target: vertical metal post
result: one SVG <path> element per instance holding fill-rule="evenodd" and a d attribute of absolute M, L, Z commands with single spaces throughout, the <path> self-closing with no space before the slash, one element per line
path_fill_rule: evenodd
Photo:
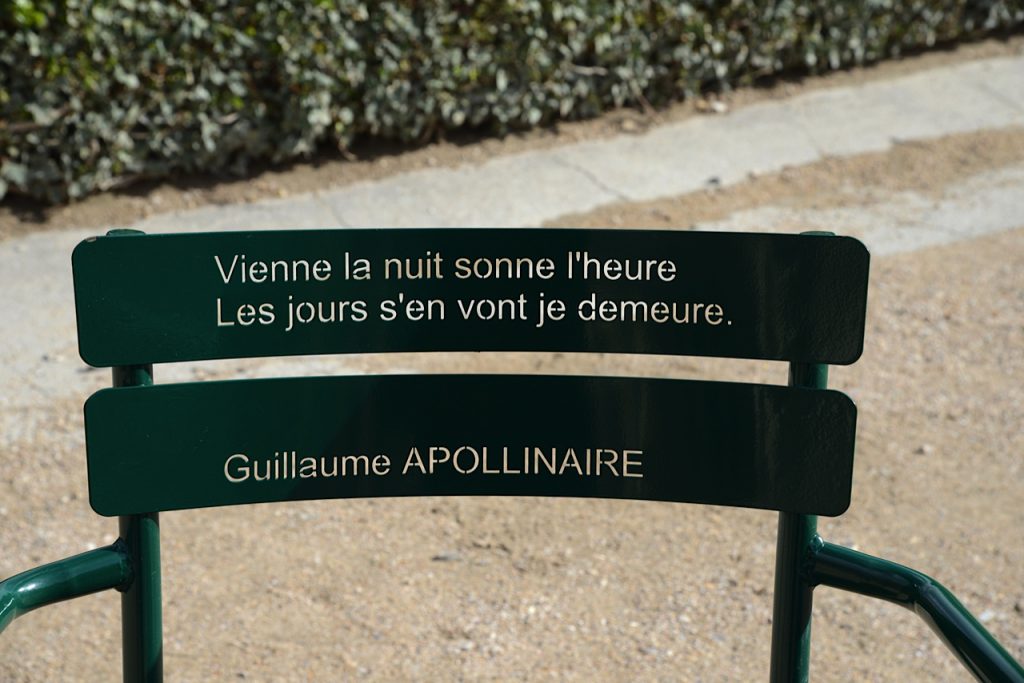
<path fill-rule="evenodd" d="M 122 639 L 123 679 L 125 683 L 163 683 L 162 642 L 162 612 L 159 523 L 158 512 L 119 517 L 119 534 L 126 546 L 134 578 L 126 590 L 122 591 Z M 116 366 L 112 370 L 113 386 L 118 387 L 145 386 L 153 384 L 153 365 Z M 143 233 L 135 230 L 111 230 L 107 235 L 135 235 Z"/>
<path fill-rule="evenodd" d="M 119 520 L 119 534 L 127 548 L 133 572 L 133 580 L 127 589 L 122 592 L 122 627 L 123 679 L 125 683 L 161 683 L 163 678 L 162 663 L 162 615 L 159 526 L 158 512 L 139 515 L 121 516 Z M 152 365 L 113 367 L 113 383 L 115 387 L 140 386 L 152 384 Z"/>
<path fill-rule="evenodd" d="M 809 675 L 809 667 L 813 587 L 806 577 L 803 566 L 810 558 L 810 547 L 816 536 L 817 516 L 782 512 L 779 516 L 775 577 L 770 679 L 774 683 L 807 683 Z M 790 363 L 789 386 L 823 389 L 827 386 L 828 366 L 823 364 Z"/>

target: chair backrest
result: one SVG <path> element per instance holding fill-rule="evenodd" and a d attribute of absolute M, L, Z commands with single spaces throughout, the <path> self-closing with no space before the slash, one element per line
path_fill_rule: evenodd
<path fill-rule="evenodd" d="M 649 231 L 423 229 L 247 232 L 150 236 L 125 232 L 84 241 L 73 253 L 80 354 L 92 366 L 145 366 L 153 363 L 279 355 L 401 351 L 569 351 L 676 354 L 847 364 L 856 361 L 862 349 L 869 256 L 861 243 L 844 237 Z M 434 375 L 245 380 L 102 390 L 85 405 L 90 499 L 98 514 L 124 515 L 230 504 L 324 498 L 424 495 L 514 495 L 583 496 L 708 503 L 837 516 L 849 505 L 856 410 L 839 392 L 747 384 L 607 377 Z"/>
<path fill-rule="evenodd" d="M 158 512 L 185 508 L 304 499 L 421 495 L 513 495 L 582 496 L 709 503 L 780 510 L 772 657 L 772 680 L 807 680 L 811 583 L 802 573 L 817 514 L 840 515 L 850 504 L 856 410 L 847 396 L 825 390 L 826 364 L 855 362 L 863 346 L 869 256 L 857 240 L 818 234 L 801 236 L 648 231 L 423 229 L 266 232 L 148 236 L 124 231 L 80 243 L 73 256 L 80 353 L 91 366 L 113 366 L 115 387 L 90 397 L 85 414 L 91 504 L 99 514 L 120 516 L 121 541 L 102 558 L 112 577 L 89 588 L 123 587 L 124 672 L 127 681 L 159 681 L 163 677 Z M 152 363 L 259 356 L 392 351 L 560 351 L 677 354 L 791 361 L 791 386 L 608 377 L 469 375 L 290 378 L 152 386 Z"/>

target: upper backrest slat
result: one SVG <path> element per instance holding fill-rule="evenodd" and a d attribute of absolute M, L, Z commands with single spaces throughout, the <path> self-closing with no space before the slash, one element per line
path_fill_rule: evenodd
<path fill-rule="evenodd" d="M 105 236 L 86 240 L 75 249 L 73 260 L 80 354 L 93 367 L 226 358 L 362 352 L 421 351 L 571 351 L 675 354 L 847 364 L 859 358 L 863 343 L 869 254 L 860 242 L 846 237 L 691 232 L 540 229 L 369 229 Z"/>

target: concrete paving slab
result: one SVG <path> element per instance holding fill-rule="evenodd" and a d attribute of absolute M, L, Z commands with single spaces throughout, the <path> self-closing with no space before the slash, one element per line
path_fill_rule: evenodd
<path fill-rule="evenodd" d="M 348 225 L 363 227 L 524 227 L 540 224 L 552 214 L 591 209 L 618 198 L 579 170 L 561 162 L 557 156 L 545 151 L 538 151 L 497 158 L 479 165 L 416 171 L 377 182 L 360 183 L 338 191 L 323 194 L 323 199 Z"/>
<path fill-rule="evenodd" d="M 71 251 L 78 242 L 88 236 L 91 230 L 55 233 L 39 233 L 0 244 L 0 289 L 4 294 L 0 299 L 0 320 L 12 324 L 16 321 L 19 328 L 17 334 L 6 334 L 0 347 L 0 377 L 6 387 L 17 387 L 14 391 L 3 392 L 6 405 L 43 405 L 52 402 L 55 392 L 80 390 L 79 379 L 85 379 L 76 371 L 86 366 L 78 357 L 70 260 Z M 0 440 L 16 437 L 0 429 Z"/>
<path fill-rule="evenodd" d="M 224 206 L 209 206 L 189 211 L 154 215 L 132 226 L 145 232 L 214 231 L 284 229 L 314 229 L 332 227 L 350 227 L 335 212 L 332 205 L 317 194 L 304 195 L 284 201 L 267 201 L 233 204 L 229 210 Z"/>
<path fill-rule="evenodd" d="M 647 134 L 559 148 L 550 153 L 585 171 L 624 201 L 643 201 L 687 191 L 692 191 L 711 184 L 728 184 L 740 181 L 752 172 L 761 173 L 777 170 L 787 165 L 807 163 L 820 157 L 807 135 L 797 126 L 777 116 L 777 112 L 761 107 L 752 107 L 726 119 L 701 118 L 656 129 Z"/>
<path fill-rule="evenodd" d="M 894 141 L 928 138 L 980 129 L 1018 125 L 1024 122 L 1024 111 L 986 90 L 976 86 L 977 69 L 947 72 L 918 74 L 893 81 L 873 84 L 868 97 L 858 88 L 847 88 L 811 93 L 785 108 L 814 141 L 821 155 L 843 156 L 888 149 Z M 1007 80 L 1011 80 L 1010 68 L 994 70 Z M 1024 61 L 1017 67 L 1024 71 Z"/>
<path fill-rule="evenodd" d="M 960 77 L 968 79 L 974 88 L 986 92 L 989 97 L 1005 102 L 1019 112 L 1024 112 L 1024 67 L 1019 58 L 996 58 L 963 64 L 959 73 Z"/>

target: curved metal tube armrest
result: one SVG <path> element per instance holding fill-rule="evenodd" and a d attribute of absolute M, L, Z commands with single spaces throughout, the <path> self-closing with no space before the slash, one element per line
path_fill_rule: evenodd
<path fill-rule="evenodd" d="M 112 588 L 122 589 L 131 583 L 132 573 L 128 556 L 123 542 L 119 540 L 110 546 L 96 549 L 25 571 L 0 582 L 0 633 L 16 618 L 38 607 Z"/>
<path fill-rule="evenodd" d="M 813 585 L 826 585 L 896 603 L 913 611 L 924 619 L 971 673 L 980 681 L 988 683 L 1024 683 L 1024 669 L 945 587 L 925 574 L 896 563 L 825 542 L 817 537 L 810 549 L 810 580 Z"/>

